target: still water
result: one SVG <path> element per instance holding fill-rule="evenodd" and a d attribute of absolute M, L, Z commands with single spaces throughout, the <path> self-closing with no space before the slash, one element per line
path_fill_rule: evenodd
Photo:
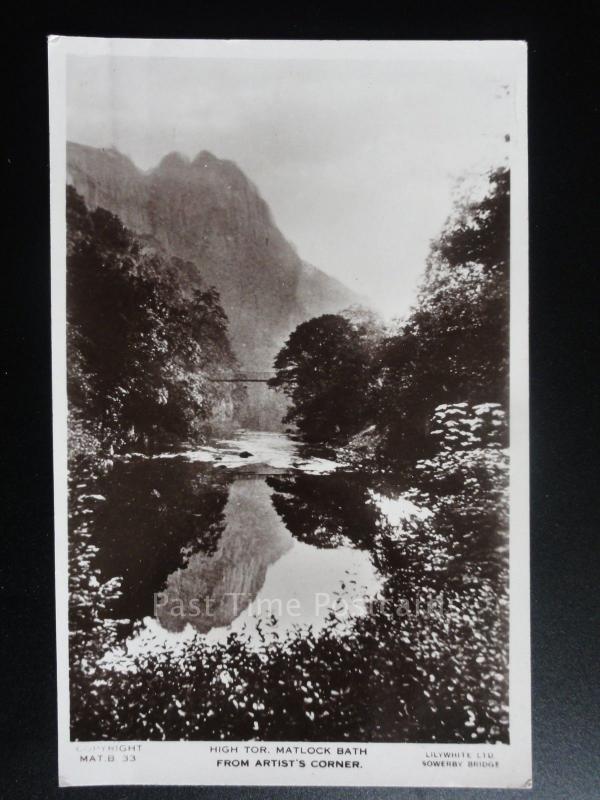
<path fill-rule="evenodd" d="M 250 644 L 281 635 L 297 626 L 319 629 L 335 616 L 341 622 L 365 611 L 365 602 L 376 595 L 383 584 L 372 557 L 382 511 L 364 476 L 346 471 L 327 454 L 309 451 L 284 434 L 240 431 L 233 437 L 196 450 L 145 457 L 133 455 L 117 462 L 102 481 L 91 534 L 98 551 L 96 563 L 104 579 L 121 577 L 121 593 L 108 610 L 113 618 L 126 620 L 126 647 L 131 655 L 159 647 L 172 649 L 198 634 L 213 642 L 224 641 L 232 631 L 244 636 Z"/>

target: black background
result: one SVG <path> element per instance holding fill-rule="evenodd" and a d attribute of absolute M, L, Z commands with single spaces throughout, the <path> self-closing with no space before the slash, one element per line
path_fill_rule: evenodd
<path fill-rule="evenodd" d="M 600 527 L 598 493 L 598 249 L 598 3 L 572 3 L 530 9 L 523 3 L 396 3 L 390 12 L 381 4 L 354 7 L 319 4 L 235 7 L 164 1 L 126 4 L 58 2 L 38 10 L 23 2 L 7 4 L 2 49 L 6 57 L 3 128 L 9 142 L 3 159 L 6 232 L 3 237 L 2 257 L 3 396 L 9 407 L 2 415 L 5 500 L 2 507 L 0 598 L 2 604 L 0 674 L 5 690 L 1 710 L 0 797 L 10 800 L 64 797 L 95 798 L 259 798 L 340 799 L 533 797 L 545 800 L 600 797 L 598 694 L 598 595 Z M 235 38 L 454 39 L 526 39 L 529 43 L 531 317 L 532 527 L 531 534 L 534 788 L 532 792 L 484 790 L 272 788 L 153 788 L 57 789 L 57 775 L 51 435 L 48 148 L 46 35 L 64 35 Z"/>

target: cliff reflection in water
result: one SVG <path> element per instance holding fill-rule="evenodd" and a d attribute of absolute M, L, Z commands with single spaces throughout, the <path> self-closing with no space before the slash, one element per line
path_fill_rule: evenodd
<path fill-rule="evenodd" d="M 271 491 L 264 478 L 253 476 L 249 478 L 237 478 L 230 488 L 224 515 L 225 525 L 215 553 L 198 552 L 190 556 L 186 566 L 170 574 L 164 587 L 165 601 L 161 598 L 157 616 L 161 625 L 169 631 L 182 631 L 189 622 L 199 633 L 206 633 L 213 628 L 227 626 L 250 604 L 264 584 L 267 568 L 292 547 L 293 539 L 271 503 Z"/>

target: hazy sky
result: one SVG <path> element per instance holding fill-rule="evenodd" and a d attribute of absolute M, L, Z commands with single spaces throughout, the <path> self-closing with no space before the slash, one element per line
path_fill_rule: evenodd
<path fill-rule="evenodd" d="M 512 106 L 505 69 L 454 60 L 398 60 L 374 61 L 217 59 L 69 56 L 67 74 L 67 131 L 69 140 L 100 147 L 114 146 L 145 170 L 154 167 L 166 153 L 176 150 L 193 157 L 203 148 L 238 163 L 270 205 L 276 222 L 301 256 L 367 297 L 387 316 L 403 315 L 413 299 L 431 238 L 437 235 L 451 208 L 452 190 L 460 176 L 476 174 L 506 161 L 505 134 L 512 132 Z"/>

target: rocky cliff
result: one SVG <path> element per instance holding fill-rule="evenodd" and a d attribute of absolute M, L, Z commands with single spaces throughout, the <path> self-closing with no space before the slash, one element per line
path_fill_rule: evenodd
<path fill-rule="evenodd" d="M 192 161 L 176 153 L 165 156 L 157 167 L 147 172 L 140 171 L 130 159 L 113 149 L 100 149 L 69 143 L 67 151 L 68 178 L 91 208 L 101 206 L 118 215 L 125 225 L 181 261 L 181 283 L 207 283 L 217 287 L 229 319 L 232 345 L 243 369 L 269 370 L 280 347 L 297 324 L 313 316 L 340 310 L 358 301 L 357 296 L 339 282 L 303 261 L 277 228 L 268 207 L 255 187 L 233 162 L 219 159 L 203 150 Z"/>

